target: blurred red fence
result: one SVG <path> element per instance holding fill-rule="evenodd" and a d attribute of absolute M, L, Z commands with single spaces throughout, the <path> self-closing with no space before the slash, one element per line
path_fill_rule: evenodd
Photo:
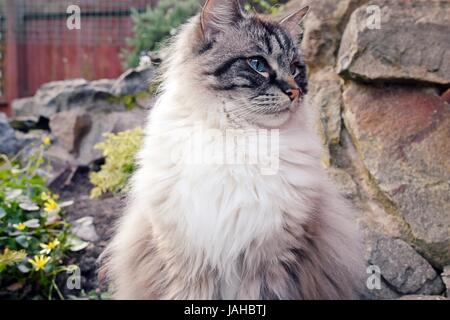
<path fill-rule="evenodd" d="M 42 84 L 51 81 L 82 77 L 87 79 L 112 78 L 117 77 L 123 71 L 120 53 L 126 46 L 126 40 L 132 33 L 132 20 L 130 16 L 130 9 L 134 8 L 143 12 L 147 6 L 153 5 L 158 0 L 14 0 L 0 0 L 0 105 L 3 109 L 8 111 L 8 106 L 13 99 L 33 95 Z M 77 5 L 81 10 L 81 29 L 68 30 L 67 20 L 71 15 L 67 13 L 67 8 L 71 5 Z"/>

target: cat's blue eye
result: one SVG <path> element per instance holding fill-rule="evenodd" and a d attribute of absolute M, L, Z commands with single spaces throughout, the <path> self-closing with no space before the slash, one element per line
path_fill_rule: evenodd
<path fill-rule="evenodd" d="M 266 62 L 262 59 L 258 58 L 250 58 L 249 60 L 248 58 L 248 63 L 253 70 L 263 75 L 268 73 L 269 71 L 269 69 Z"/>

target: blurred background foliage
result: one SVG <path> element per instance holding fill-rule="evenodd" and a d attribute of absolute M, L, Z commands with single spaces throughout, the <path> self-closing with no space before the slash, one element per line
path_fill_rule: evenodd
<path fill-rule="evenodd" d="M 134 36 L 126 40 L 131 49 L 124 49 L 122 53 L 125 67 L 135 67 L 139 65 L 140 57 L 150 51 L 157 51 L 164 45 L 165 41 L 169 37 L 175 33 L 175 29 L 197 13 L 204 1 L 202 0 L 161 0 L 158 4 L 153 7 L 148 7 L 145 12 L 140 12 L 132 9 L 132 18 L 134 23 L 133 32 Z M 252 0 L 243 2 L 245 10 L 249 12 L 253 11 L 272 14 L 276 12 L 281 4 L 287 2 L 286 0 Z"/>

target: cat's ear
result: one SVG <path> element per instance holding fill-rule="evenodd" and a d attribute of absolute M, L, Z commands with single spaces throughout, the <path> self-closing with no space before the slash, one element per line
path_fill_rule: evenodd
<path fill-rule="evenodd" d="M 298 38 L 299 35 L 301 30 L 299 25 L 307 15 L 310 10 L 310 6 L 306 6 L 301 9 L 295 12 L 294 12 L 280 20 L 279 24 L 289 31 L 294 38 Z"/>
<path fill-rule="evenodd" d="M 238 22 L 244 17 L 238 0 L 207 0 L 205 4 L 202 9 L 201 16 L 201 29 L 204 39 L 208 40 L 212 40 L 216 35 L 221 33 L 228 27 Z"/>

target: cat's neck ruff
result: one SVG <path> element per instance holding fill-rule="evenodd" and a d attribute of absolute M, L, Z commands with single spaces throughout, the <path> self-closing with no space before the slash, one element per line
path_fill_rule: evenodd
<path fill-rule="evenodd" d="M 159 225 L 170 226 L 180 240 L 179 246 L 184 246 L 190 254 L 204 255 L 209 264 L 219 269 L 237 259 L 241 253 L 250 247 L 263 241 L 282 230 L 284 222 L 283 215 L 290 212 L 299 219 L 307 219 L 300 209 L 309 207 L 307 197 L 297 192 L 303 188 L 308 190 L 320 186 L 323 176 L 320 166 L 321 144 L 313 133 L 310 124 L 310 116 L 306 104 L 297 109 L 286 123 L 270 130 L 277 130 L 278 166 L 275 171 L 267 175 L 262 174 L 259 165 L 221 163 L 209 164 L 179 160 L 187 154 L 192 155 L 218 148 L 216 143 L 203 133 L 208 129 L 218 130 L 224 135 L 228 129 L 237 129 L 221 112 L 223 102 L 211 92 L 200 86 L 191 76 L 195 73 L 191 65 L 182 63 L 182 57 L 186 57 L 185 46 L 191 26 L 187 25 L 182 32 L 184 36 L 179 38 L 169 59 L 161 94 L 149 118 L 144 147 L 140 154 L 140 171 L 135 175 L 134 184 L 139 206 L 143 208 L 157 208 L 146 216 L 157 230 Z M 240 124 L 241 135 L 252 136 L 256 130 L 264 129 L 251 124 Z M 200 136 L 200 143 L 190 144 L 190 138 Z M 166 184 L 171 186 L 171 195 L 164 194 Z M 154 203 L 154 198 L 159 199 L 167 197 L 164 203 Z M 233 152 L 239 152 L 242 146 L 236 146 Z M 147 194 L 138 190 L 149 190 Z"/>
<path fill-rule="evenodd" d="M 220 128 L 224 134 L 227 127 L 214 127 L 221 123 L 220 119 L 203 112 L 187 112 L 189 103 L 198 104 L 191 109 L 212 108 L 210 101 L 205 101 L 204 97 L 190 96 L 189 87 L 162 96 L 152 112 L 148 126 L 145 146 L 140 155 L 141 170 L 135 176 L 137 188 L 147 190 L 158 190 L 158 186 L 153 183 L 160 178 L 162 183 L 169 181 L 173 184 L 171 198 L 155 212 L 148 214 L 153 226 L 168 225 L 174 227 L 182 242 L 176 245 L 184 246 L 192 254 L 197 253 L 205 256 L 211 265 L 218 268 L 229 265 L 229 261 L 236 260 L 244 250 L 283 230 L 283 214 L 292 210 L 292 214 L 298 215 L 299 207 L 307 207 L 306 200 L 293 191 L 293 187 L 315 188 L 322 178 L 318 169 L 320 152 L 319 143 L 307 128 L 298 124 L 304 122 L 304 110 L 299 109 L 283 127 L 276 129 L 279 133 L 279 161 L 276 170 L 267 175 L 262 174 L 259 165 L 220 163 L 194 163 L 183 160 L 179 157 L 188 154 L 195 154 L 216 148 L 215 143 L 205 135 L 204 128 Z M 148 195 L 144 194 L 141 205 L 146 208 L 155 206 L 148 203 Z M 200 138 L 200 144 L 192 144 L 188 140 L 197 134 Z M 254 134 L 254 129 L 241 131 L 243 135 Z M 153 181 L 152 185 L 147 185 L 147 181 Z"/>

